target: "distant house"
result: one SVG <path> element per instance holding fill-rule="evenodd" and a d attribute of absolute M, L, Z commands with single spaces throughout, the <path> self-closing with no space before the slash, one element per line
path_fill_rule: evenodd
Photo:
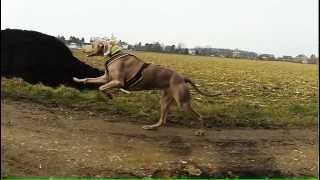
<path fill-rule="evenodd" d="M 275 58 L 276 57 L 272 54 L 260 54 L 258 57 L 258 59 L 265 60 L 274 60 Z"/>
<path fill-rule="evenodd" d="M 123 50 L 124 49 L 128 49 L 129 45 L 122 45 Z"/>
<path fill-rule="evenodd" d="M 237 49 L 236 49 L 232 51 L 232 57 L 235 58 L 240 58 L 240 51 Z"/>
<path fill-rule="evenodd" d="M 319 58 L 317 57 L 313 54 L 312 54 L 308 60 L 308 64 L 318 64 L 319 62 Z"/>
<path fill-rule="evenodd" d="M 283 61 L 292 61 L 293 57 L 291 56 L 284 55 L 284 56 L 277 58 L 278 60 Z"/>
<path fill-rule="evenodd" d="M 194 49 L 188 49 L 188 54 L 195 55 L 196 54 L 196 50 Z"/>
<path fill-rule="evenodd" d="M 86 43 L 86 44 L 82 46 L 82 48 L 84 51 L 85 52 L 91 52 L 93 49 L 93 45 L 89 43 Z"/>
<path fill-rule="evenodd" d="M 308 56 L 307 56 L 303 54 L 299 54 L 299 55 L 295 57 L 296 60 L 302 62 L 303 63 L 307 63 L 308 59 Z"/>
<path fill-rule="evenodd" d="M 295 57 L 295 61 L 296 61 L 306 64 L 308 63 L 308 59 L 309 59 L 306 55 L 302 54 L 300 54 Z"/>
<path fill-rule="evenodd" d="M 128 50 L 129 48 L 129 44 L 125 42 L 120 40 L 119 43 L 119 44 L 123 49 Z"/>
<path fill-rule="evenodd" d="M 282 59 L 289 59 L 287 60 L 292 59 L 294 58 L 291 56 L 282 56 Z"/>
<path fill-rule="evenodd" d="M 296 56 L 296 59 L 308 59 L 308 57 L 307 56 L 303 54 L 300 54 Z"/>
<path fill-rule="evenodd" d="M 81 44 L 73 43 L 74 42 L 67 44 L 67 47 L 71 49 L 81 49 L 82 47 L 82 45 Z"/>

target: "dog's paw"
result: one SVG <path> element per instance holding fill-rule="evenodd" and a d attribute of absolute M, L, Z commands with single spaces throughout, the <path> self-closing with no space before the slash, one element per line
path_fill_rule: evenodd
<path fill-rule="evenodd" d="M 195 130 L 195 135 L 198 136 L 204 136 L 205 135 L 205 131 L 201 129 L 196 131 Z"/>
<path fill-rule="evenodd" d="M 113 95 L 111 93 L 103 91 L 101 91 L 102 93 L 110 99 L 113 99 Z"/>
<path fill-rule="evenodd" d="M 73 80 L 74 82 L 83 83 L 85 84 L 87 81 L 86 77 L 85 79 L 81 79 L 74 77 L 73 76 Z"/>
<path fill-rule="evenodd" d="M 99 91 L 104 92 L 104 90 L 105 88 L 101 86 L 99 87 Z"/>
<path fill-rule="evenodd" d="M 110 93 L 106 93 L 106 96 L 110 99 L 112 100 L 113 98 L 112 94 Z"/>
<path fill-rule="evenodd" d="M 75 77 L 71 78 L 73 79 L 73 81 L 77 82 L 81 82 L 79 81 L 81 80 Z"/>

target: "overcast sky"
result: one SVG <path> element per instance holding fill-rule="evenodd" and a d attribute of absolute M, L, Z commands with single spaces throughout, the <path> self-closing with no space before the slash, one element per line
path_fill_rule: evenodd
<path fill-rule="evenodd" d="M 188 47 L 209 45 L 216 48 L 225 48 L 249 50 L 259 53 L 272 53 L 277 56 L 288 55 L 295 56 L 302 53 L 309 56 L 313 53 L 318 54 L 318 12 L 318 0 L 1 0 L 1 29 L 14 28 L 33 30 L 56 36 L 63 35 L 68 38 L 71 34 L 78 37 L 85 37 L 87 42 L 91 36 L 110 36 L 112 32 L 119 39 L 132 43 L 142 42 L 142 43 L 158 41 L 165 44 L 174 44 L 183 43 Z"/>

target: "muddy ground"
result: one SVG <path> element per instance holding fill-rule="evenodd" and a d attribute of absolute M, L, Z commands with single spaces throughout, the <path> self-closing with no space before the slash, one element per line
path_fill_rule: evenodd
<path fill-rule="evenodd" d="M 56 106 L 46 106 L 26 101 L 17 101 L 1 99 L 1 177 L 11 176 L 28 177 L 183 177 L 313 177 L 317 176 L 317 128 L 297 129 L 224 129 L 211 128 L 207 131 L 207 135 L 203 137 L 194 136 L 195 129 L 176 127 L 167 127 L 154 131 L 146 131 L 140 127 L 144 124 L 138 120 L 134 122 L 127 121 L 124 117 L 110 116 L 102 116 L 98 114 Z"/>

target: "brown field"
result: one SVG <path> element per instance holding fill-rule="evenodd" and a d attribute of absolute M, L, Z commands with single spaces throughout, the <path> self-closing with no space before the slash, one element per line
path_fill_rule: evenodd
<path fill-rule="evenodd" d="M 317 177 L 317 102 L 316 98 L 317 86 L 317 70 L 315 65 L 296 64 L 283 62 L 264 62 L 245 60 L 219 59 L 215 58 L 139 52 L 134 53 L 146 61 L 168 66 L 193 79 L 207 92 L 223 92 L 221 97 L 209 99 L 193 93 L 195 109 L 206 116 L 207 135 L 203 137 L 193 136 L 197 125 L 188 115 L 173 107 L 168 126 L 155 131 L 146 131 L 141 129 L 142 125 L 154 122 L 158 119 L 158 95 L 156 91 L 134 93 L 130 95 L 118 93 L 113 101 L 104 98 L 98 91 L 85 90 L 81 91 L 63 86 L 56 88 L 47 87 L 41 84 L 31 85 L 19 79 L 1 78 L 1 177 L 8 177 Z M 102 58 L 86 59 L 81 51 L 74 51 L 75 56 L 94 67 L 102 67 L 104 62 Z"/>

